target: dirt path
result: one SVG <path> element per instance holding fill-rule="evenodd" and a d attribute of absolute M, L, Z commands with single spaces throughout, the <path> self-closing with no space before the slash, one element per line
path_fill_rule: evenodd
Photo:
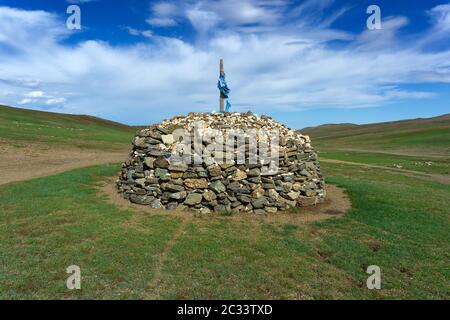
<path fill-rule="evenodd" d="M 181 220 L 181 221 L 174 234 L 171 239 L 167 242 L 159 256 L 159 259 L 153 276 L 151 280 L 148 285 L 146 292 L 145 299 L 153 300 L 161 298 L 157 294 L 158 292 L 158 287 L 162 278 L 162 270 L 165 263 L 169 254 L 176 243 L 179 237 L 183 234 L 185 227 L 187 223 L 186 220 Z"/>
<path fill-rule="evenodd" d="M 402 150 L 397 149 L 395 150 L 387 150 L 371 149 L 353 148 L 349 147 L 347 148 L 325 148 L 324 152 L 325 151 L 343 151 L 369 153 L 381 154 L 401 156 L 421 157 L 422 159 L 424 156 L 424 150 L 416 150 L 412 149 Z M 444 159 L 449 157 L 449 153 L 444 150 L 427 150 L 426 157 L 429 158 Z"/>
<path fill-rule="evenodd" d="M 321 158 L 320 160 L 321 162 L 330 163 L 343 164 L 352 165 L 371 168 L 377 168 L 391 171 L 399 173 L 404 175 L 421 179 L 431 181 L 437 182 L 445 184 L 450 184 L 450 176 L 442 174 L 435 174 L 427 173 L 411 170 L 398 168 L 394 168 L 385 166 L 369 164 L 354 162 L 339 160 L 331 159 L 327 159 Z"/>
<path fill-rule="evenodd" d="M 118 162 L 123 161 L 127 155 L 127 151 L 106 151 L 82 149 L 74 147 L 53 145 L 34 143 L 23 143 L 15 146 L 11 144 L 0 141 L 0 185 L 60 173 L 69 170 L 99 164 Z"/>

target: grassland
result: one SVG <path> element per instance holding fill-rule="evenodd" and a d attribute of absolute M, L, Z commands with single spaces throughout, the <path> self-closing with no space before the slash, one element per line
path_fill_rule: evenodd
<path fill-rule="evenodd" d="M 122 149 L 128 147 L 131 138 L 136 129 L 122 124 L 90 116 L 76 115 L 70 115 L 22 109 L 4 106 L 0 106 L 0 138 L 4 141 L 11 142 L 19 147 L 25 142 L 52 144 L 57 144 L 75 147 L 102 150 L 113 150 Z"/>
<path fill-rule="evenodd" d="M 103 165 L 74 170 L 51 176 L 0 186 L 0 299 L 132 299 L 199 298 L 234 299 L 448 299 L 448 282 L 450 278 L 450 185 L 420 178 L 391 170 L 391 164 L 399 164 L 408 169 L 447 176 L 448 166 L 445 143 L 431 139 L 428 146 L 437 153 L 429 157 L 413 144 L 401 143 L 402 150 L 392 145 L 388 148 L 373 148 L 373 144 L 360 145 L 356 134 L 353 145 L 350 133 L 339 139 L 328 132 L 328 139 L 316 132 L 320 158 L 356 162 L 362 166 L 322 161 L 322 167 L 327 183 L 343 187 L 351 198 L 352 208 L 342 217 L 313 222 L 286 223 L 284 219 L 238 219 L 228 216 L 207 216 L 199 217 L 176 215 L 163 211 L 149 212 L 117 206 L 99 191 L 101 185 L 111 180 L 119 170 L 119 165 Z M 81 267 L 83 289 L 72 291 L 66 288 L 66 267 L 74 264 Z M 377 265 L 381 267 L 382 290 L 368 290 L 365 284 L 368 276 L 365 271 L 368 265 Z M 128 132 L 125 139 L 118 133 L 97 139 L 77 142 L 89 148 L 104 144 L 109 139 L 128 142 L 131 136 Z M 59 143 L 49 133 L 42 138 L 47 144 Z M 0 124 L 21 122 L 12 116 L 7 122 L 4 115 Z M 385 139 L 366 133 L 366 141 Z M 416 162 L 430 162 L 434 165 L 417 166 Z M 70 136 L 69 124 L 64 130 Z M 300 213 L 290 212 L 295 219 Z"/>
<path fill-rule="evenodd" d="M 79 298 L 270 298 L 336 299 L 345 298 L 425 298 L 429 299 L 448 298 L 449 261 L 450 255 L 449 186 L 408 177 L 396 176 L 368 168 L 359 170 L 343 165 L 328 164 L 324 167 L 328 182 L 344 186 L 351 198 L 354 207 L 343 217 L 320 222 L 300 224 L 279 224 L 260 221 L 236 221 L 227 217 L 182 218 L 163 212 L 148 214 L 118 208 L 98 194 L 98 184 L 117 172 L 118 166 L 98 166 L 0 187 L 0 298 L 60 298 L 64 299 Z M 70 291 L 65 288 L 66 267 L 74 263 L 82 268 L 82 291 Z M 382 270 L 382 290 L 368 290 L 365 286 L 367 265 L 379 265 Z"/>

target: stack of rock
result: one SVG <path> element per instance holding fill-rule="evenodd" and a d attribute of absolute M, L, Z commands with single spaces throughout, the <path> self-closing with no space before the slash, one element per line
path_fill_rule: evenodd
<path fill-rule="evenodd" d="M 309 137 L 300 134 L 266 116 L 259 116 L 250 113 L 191 113 L 187 116 L 177 116 L 161 123 L 139 131 L 133 141 L 133 148 L 120 173 L 117 182 L 119 193 L 125 198 L 134 203 L 151 206 L 153 208 L 178 209 L 182 210 L 189 209 L 202 213 L 217 212 L 221 213 L 242 212 L 261 214 L 272 213 L 292 207 L 313 205 L 323 201 L 325 196 L 324 180 L 321 174 L 318 158 L 311 145 Z M 199 163 L 180 162 L 173 157 L 178 138 L 174 132 L 181 128 L 192 133 L 201 123 L 200 129 L 217 129 L 225 133 L 231 129 L 251 129 L 274 130 L 279 131 L 278 152 L 278 169 L 275 173 L 264 170 L 264 163 L 249 163 L 248 158 L 248 140 L 245 147 L 245 163 L 239 164 L 237 160 L 230 163 L 205 162 Z M 238 155 L 236 151 L 234 161 Z"/>

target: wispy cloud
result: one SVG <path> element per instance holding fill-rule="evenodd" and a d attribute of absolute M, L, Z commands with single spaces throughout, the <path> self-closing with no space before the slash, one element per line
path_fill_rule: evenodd
<path fill-rule="evenodd" d="M 402 38 L 401 31 L 409 22 L 407 18 L 399 16 L 384 18 L 382 30 L 351 33 L 332 28 L 333 22 L 345 15 L 346 9 L 327 15 L 323 12 L 332 1 L 305 1 L 301 6 L 291 9 L 292 18 L 287 22 L 282 21 L 288 10 L 284 1 L 231 1 L 218 1 L 184 2 L 177 6 L 172 3 L 157 3 L 151 7 L 149 19 L 173 19 L 171 23 L 153 23 L 154 27 L 170 27 L 189 22 L 197 33 L 197 41 L 188 42 L 175 38 L 158 35 L 158 29 L 144 30 L 127 27 L 130 35 L 147 37 L 137 44 L 114 46 L 105 41 L 91 40 L 69 45 L 60 40 L 70 36 L 61 20 L 56 15 L 42 11 L 30 11 L 0 7 L 0 81 L 0 102 L 46 108 L 57 111 L 95 114 L 123 121 L 138 123 L 162 114 L 182 113 L 193 110 L 209 111 L 217 105 L 216 77 L 218 59 L 223 56 L 232 92 L 233 110 L 243 111 L 256 106 L 261 113 L 270 110 L 290 111 L 327 106 L 343 108 L 371 106 L 408 99 L 429 99 L 435 97 L 433 92 L 406 89 L 403 84 L 434 82 L 450 83 L 450 50 L 429 51 L 429 45 L 440 39 L 433 30 L 447 30 L 450 6 L 437 6 L 430 11 L 431 27 L 427 32 L 421 34 L 422 44 L 411 38 Z M 331 45 L 335 40 L 341 41 L 339 46 Z"/>

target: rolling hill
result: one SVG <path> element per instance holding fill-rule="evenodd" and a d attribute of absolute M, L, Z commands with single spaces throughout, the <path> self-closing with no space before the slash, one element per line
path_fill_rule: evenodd
<path fill-rule="evenodd" d="M 450 114 L 440 116 L 431 118 L 425 118 L 363 125 L 349 124 L 330 124 L 313 127 L 308 127 L 300 130 L 302 133 L 310 135 L 314 144 L 318 149 L 349 150 L 386 152 L 396 154 L 441 156 L 450 156 Z"/>
<path fill-rule="evenodd" d="M 123 149 L 125 146 L 128 147 L 136 128 L 119 123 L 87 115 L 73 115 L 39 111 L 4 106 L 0 106 L 0 138 L 9 142 L 36 142 L 48 144 L 60 144 L 83 148 L 107 150 Z"/>

